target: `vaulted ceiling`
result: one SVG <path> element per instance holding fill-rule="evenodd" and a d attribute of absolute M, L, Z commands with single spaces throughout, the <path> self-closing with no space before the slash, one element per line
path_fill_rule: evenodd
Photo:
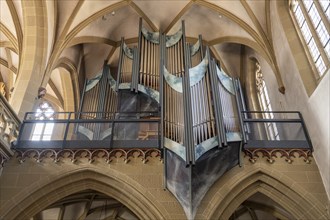
<path fill-rule="evenodd" d="M 143 26 L 152 31 L 156 32 L 160 31 L 169 34 L 175 33 L 181 27 L 181 21 L 185 20 L 186 35 L 191 43 L 195 42 L 200 34 L 205 42 L 210 48 L 228 73 L 235 76 L 240 76 L 240 69 L 236 67 L 241 55 L 242 45 L 250 47 L 264 58 L 276 74 L 277 66 L 271 43 L 271 8 L 277 7 L 275 2 L 262 0 L 256 1 L 237 0 L 233 1 L 225 0 L 208 1 L 204 0 L 173 0 L 169 1 L 131 0 L 69 0 L 71 1 L 62 0 L 58 1 L 43 1 L 35 4 L 39 7 L 37 13 L 40 18 L 40 24 L 43 36 L 43 56 L 45 60 L 45 64 L 41 69 L 43 77 L 43 85 L 47 85 L 48 95 L 56 98 L 58 104 L 63 108 L 65 96 L 64 91 L 66 84 L 59 81 L 60 76 L 75 72 L 83 67 L 85 76 L 89 79 L 100 70 L 105 60 L 113 66 L 117 66 L 118 48 L 122 36 L 125 38 L 127 44 L 133 44 L 137 42 L 139 17 L 143 17 Z M 1 1 L 0 46 L 0 69 L 1 75 L 0 80 L 6 84 L 7 94 L 15 85 L 16 77 L 22 72 L 20 64 L 22 60 L 23 43 L 29 30 L 28 27 L 32 21 L 29 21 L 28 9 L 30 5 L 27 1 Z"/>
<path fill-rule="evenodd" d="M 32 1 L 38 8 L 35 15 L 39 20 L 39 34 L 43 36 L 43 49 L 41 50 L 44 61 L 40 69 L 43 82 L 47 89 L 48 99 L 64 110 L 73 111 L 67 107 L 72 97 L 76 96 L 73 85 L 69 83 L 71 79 L 82 73 L 88 78 L 93 77 L 102 67 L 104 60 L 116 68 L 121 37 L 125 37 L 126 44 L 131 45 L 137 44 L 139 18 L 142 17 L 144 26 L 151 31 L 173 34 L 181 27 L 181 21 L 185 20 L 185 29 L 188 42 L 195 43 L 200 33 L 204 41 L 210 48 L 229 75 L 236 76 L 241 75 L 239 66 L 243 48 L 246 47 L 258 54 L 266 61 L 275 74 L 279 75 L 272 40 L 272 11 L 276 11 L 277 1 L 261 0 L 250 1 L 246 0 L 113 0 L 74 0 L 42 1 L 36 0 L 22 1 L 2 0 L 0 4 L 0 82 L 4 82 L 8 99 L 10 99 L 9 95 L 20 74 L 25 74 L 22 62 L 28 55 L 23 49 L 28 41 L 30 32 L 29 28 L 35 21 L 30 18 L 29 8 Z M 96 192 L 85 192 L 85 194 L 74 195 L 59 202 L 52 207 L 53 211 L 39 213 L 41 217 L 61 212 L 63 208 L 75 203 L 82 213 L 89 212 L 94 208 L 99 211 L 94 213 L 98 214 L 103 210 L 111 212 L 119 218 L 118 207 L 124 210 L 122 213 L 133 216 L 122 204 Z M 242 205 L 236 214 L 240 216 L 251 214 L 251 210 L 263 209 L 259 203 L 255 209 L 256 201 L 264 200 L 258 198 Z M 115 204 L 115 207 L 107 207 L 103 205 L 108 203 Z M 283 4 L 287 4 L 287 0 L 282 0 Z M 105 207 L 105 210 L 96 207 Z M 271 207 L 277 207 L 270 203 Z M 92 205 L 87 209 L 88 204 Z"/>

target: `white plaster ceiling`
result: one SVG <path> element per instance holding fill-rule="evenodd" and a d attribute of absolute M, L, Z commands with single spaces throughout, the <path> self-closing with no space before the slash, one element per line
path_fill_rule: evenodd
<path fill-rule="evenodd" d="M 112 12 L 100 17 L 94 21 L 78 33 L 76 37 L 87 36 L 95 36 L 103 38 L 107 38 L 116 41 L 120 41 L 121 37 L 125 37 L 127 39 L 132 38 L 137 36 L 138 30 L 138 25 L 139 15 L 135 11 L 135 10 L 130 7 L 124 7 L 114 11 L 114 13 L 112 16 Z"/>
<path fill-rule="evenodd" d="M 90 16 L 104 9 L 109 6 L 113 5 L 118 2 L 121 2 L 119 1 L 113 0 L 109 1 L 99 0 L 94 0 L 90 1 L 84 1 L 82 4 L 82 5 L 79 10 L 84 13 L 78 13 L 76 17 L 75 17 L 69 30 L 70 31 L 74 28 L 80 23 L 86 19 Z M 58 3 L 61 4 L 66 4 L 66 1 L 62 1 Z"/>
<path fill-rule="evenodd" d="M 154 1 L 136 0 L 135 4 L 140 7 L 149 18 L 155 25 L 158 29 L 163 31 L 168 27 L 170 23 L 175 17 L 189 2 L 189 0 L 176 0 L 174 4 L 169 4 L 169 1 L 159 0 L 161 1 Z M 163 11 L 167 11 L 164 14 Z"/>
<path fill-rule="evenodd" d="M 2 65 L 0 65 L 0 69 L 1 77 L 4 83 L 7 84 L 8 82 L 8 77 L 10 70 L 9 72 L 8 68 Z"/>
<path fill-rule="evenodd" d="M 17 54 L 11 50 L 8 51 L 10 51 L 10 55 L 12 64 L 15 68 L 18 68 L 19 60 L 19 58 Z"/>
<path fill-rule="evenodd" d="M 14 23 L 8 6 L 7 4 L 1 2 L 0 13 L 0 17 L 2 25 L 4 25 L 16 38 L 16 32 Z"/>
<path fill-rule="evenodd" d="M 222 9 L 225 10 L 239 18 L 243 21 L 247 23 L 249 26 L 254 27 L 254 25 L 246 10 L 244 8 L 241 2 L 237 0 L 224 0 L 222 1 L 217 0 L 213 1 L 208 1 L 211 3 L 218 6 Z M 256 2 L 258 1 L 253 1 L 253 3 Z M 260 10 L 259 13 L 261 13 Z M 264 13 L 263 11 L 262 13 Z"/>
<path fill-rule="evenodd" d="M 2 47 L 0 49 L 0 58 L 4 60 L 7 60 L 7 57 L 6 48 Z"/>
<path fill-rule="evenodd" d="M 1 31 L 0 32 L 0 41 L 2 42 L 9 41 L 9 40 L 5 34 Z"/>
<path fill-rule="evenodd" d="M 84 51 L 85 69 L 86 77 L 89 78 L 93 78 L 96 74 L 100 72 L 106 59 L 108 54 L 112 47 L 107 45 L 97 44 L 84 44 Z M 95 54 L 99 54 L 96 57 Z"/>
<path fill-rule="evenodd" d="M 238 77 L 240 74 L 240 66 L 241 58 L 240 53 L 236 52 L 239 51 L 241 51 L 241 46 L 240 44 L 230 43 L 224 43 L 220 45 L 217 45 L 216 47 L 217 49 L 222 51 L 222 53 L 220 55 L 222 61 L 223 59 L 224 67 L 223 67 L 220 68 L 224 68 L 227 72 L 227 74 L 233 77 Z"/>
<path fill-rule="evenodd" d="M 250 7 L 253 12 L 253 13 L 257 18 L 262 27 L 265 32 L 267 31 L 266 24 L 266 14 L 264 13 L 265 7 L 265 1 L 247 1 L 247 3 Z"/>
<path fill-rule="evenodd" d="M 58 68 L 53 70 L 51 75 L 51 79 L 54 84 L 59 91 L 61 96 L 63 97 L 63 91 L 62 84 L 61 75 L 60 68 Z M 55 97 L 56 97 L 55 93 L 54 96 Z M 48 94 L 48 89 L 47 92 Z"/>
<path fill-rule="evenodd" d="M 80 0 L 68 0 L 70 1 L 64 0 L 61 0 L 57 1 L 57 9 L 58 13 L 59 17 L 58 15 L 57 30 L 56 33 L 58 38 L 63 31 L 63 30 L 74 10 L 74 9 L 79 1 Z"/>
<path fill-rule="evenodd" d="M 52 88 L 51 88 L 49 84 L 47 84 L 46 89 L 47 91 L 47 95 L 49 95 L 55 98 L 57 98 L 56 94 L 55 93 Z"/>

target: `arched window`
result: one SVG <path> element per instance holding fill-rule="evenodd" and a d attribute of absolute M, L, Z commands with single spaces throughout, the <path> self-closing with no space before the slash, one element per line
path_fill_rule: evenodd
<path fill-rule="evenodd" d="M 330 16 L 330 1 L 326 0 L 317 1 L 315 0 L 291 0 L 291 9 L 295 18 L 294 21 L 300 32 L 303 39 L 301 39 L 309 51 L 308 56 L 317 70 L 319 79 L 329 68 L 330 64 L 330 36 L 329 38 L 330 28 L 329 24 Z"/>
<path fill-rule="evenodd" d="M 268 119 L 273 119 L 275 114 L 271 113 L 272 109 L 267 89 L 261 70 L 260 64 L 256 61 L 256 80 L 257 92 L 260 105 L 262 111 L 264 111 L 263 116 L 263 118 Z M 265 123 L 266 132 L 269 140 L 279 140 L 279 135 L 277 127 L 275 123 Z"/>
<path fill-rule="evenodd" d="M 36 123 L 32 136 L 32 140 L 35 141 L 43 140 L 43 141 L 47 140 L 51 140 L 51 136 L 53 131 L 54 125 L 54 123 L 46 122 L 48 123 Z M 54 118 L 54 110 L 51 105 L 47 102 L 42 102 L 37 109 L 35 114 L 35 118 L 38 120 L 53 120 Z"/>

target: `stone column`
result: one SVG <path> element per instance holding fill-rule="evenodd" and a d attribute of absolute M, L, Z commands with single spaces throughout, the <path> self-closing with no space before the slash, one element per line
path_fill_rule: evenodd
<path fill-rule="evenodd" d="M 17 79 L 10 103 L 20 119 L 24 117 L 25 112 L 32 111 L 38 94 L 38 90 L 42 82 L 45 68 L 45 63 L 47 51 L 47 11 L 44 1 L 30 0 L 28 1 L 22 1 L 23 17 L 23 48 L 22 53 L 20 56 L 20 64 Z"/>

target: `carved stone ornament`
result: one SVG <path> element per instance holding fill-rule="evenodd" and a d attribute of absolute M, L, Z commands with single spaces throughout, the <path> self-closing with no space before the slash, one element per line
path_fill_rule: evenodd
<path fill-rule="evenodd" d="M 4 95 L 2 96 L 5 97 L 6 93 L 6 87 L 4 82 L 0 82 L 0 94 Z"/>
<path fill-rule="evenodd" d="M 47 91 L 44 87 L 40 87 L 38 90 L 38 98 L 37 96 L 38 99 L 42 98 L 46 95 Z"/>
<path fill-rule="evenodd" d="M 20 122 L 20 121 L 4 97 L 0 94 L 0 168 L 3 167 L 4 163 L 14 154 L 11 150 L 11 144 L 12 142 L 17 140 L 19 130 Z"/>
<path fill-rule="evenodd" d="M 249 159 L 251 163 L 255 163 L 260 156 L 260 155 L 264 158 L 266 158 L 269 163 L 274 163 L 277 157 L 283 158 L 284 156 L 286 163 L 287 161 L 290 165 L 292 163 L 294 158 L 303 158 L 306 163 L 311 163 L 312 151 L 308 149 L 272 149 L 259 148 L 255 149 L 246 149 L 244 150 L 245 156 L 249 157 Z"/>
<path fill-rule="evenodd" d="M 5 162 L 7 162 L 7 158 L 3 155 L 2 154 L 0 151 L 0 169 L 3 167 Z"/>
<path fill-rule="evenodd" d="M 263 86 L 264 81 L 263 79 L 263 75 L 261 71 L 261 67 L 259 63 L 258 62 L 254 63 L 256 64 L 256 84 L 258 91 L 261 91 Z"/>
<path fill-rule="evenodd" d="M 93 163 L 97 159 L 104 159 L 105 162 L 109 164 L 113 159 L 118 159 L 122 158 L 124 163 L 128 163 L 131 158 L 140 158 L 143 163 L 147 162 L 149 158 L 159 158 L 160 161 L 162 161 L 161 156 L 161 150 L 153 148 L 149 149 L 139 149 L 133 148 L 135 149 L 34 149 L 20 150 L 16 150 L 17 157 L 20 163 L 22 163 L 28 158 L 35 159 L 39 164 L 43 159 L 50 158 L 56 163 L 63 159 L 70 159 L 72 163 L 74 163 L 81 159 L 86 158 L 88 159 L 89 163 Z"/>

